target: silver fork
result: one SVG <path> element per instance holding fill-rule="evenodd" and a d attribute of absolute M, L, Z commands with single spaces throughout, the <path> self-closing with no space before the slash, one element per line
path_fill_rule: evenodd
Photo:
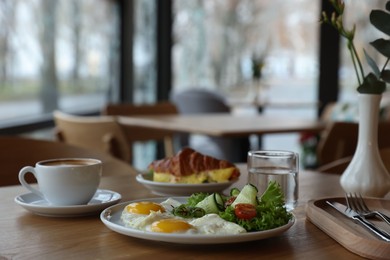
<path fill-rule="evenodd" d="M 346 193 L 346 199 L 348 207 L 352 208 L 355 211 L 363 216 L 367 218 L 374 217 L 380 218 L 384 221 L 389 225 L 390 225 L 390 217 L 387 216 L 381 212 L 376 210 L 371 210 L 369 209 L 361 195 L 362 194 L 350 193 Z"/>

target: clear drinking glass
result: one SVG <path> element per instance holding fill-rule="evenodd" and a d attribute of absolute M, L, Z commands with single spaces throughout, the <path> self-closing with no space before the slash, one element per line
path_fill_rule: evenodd
<path fill-rule="evenodd" d="M 249 151 L 247 160 L 248 174 L 248 182 L 254 185 L 258 188 L 258 195 L 260 196 L 267 189 L 269 181 L 275 181 L 279 183 L 284 194 L 286 206 L 287 210 L 291 211 L 296 207 L 298 200 L 298 183 L 299 161 L 299 154 L 289 151 L 263 150 L 265 151 Z"/>

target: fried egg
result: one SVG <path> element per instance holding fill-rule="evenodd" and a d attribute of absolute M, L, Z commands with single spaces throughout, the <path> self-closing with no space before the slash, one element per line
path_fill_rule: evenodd
<path fill-rule="evenodd" d="M 136 202 L 128 204 L 124 209 L 121 216 L 121 220 L 125 223 L 126 226 L 142 230 L 148 225 L 160 219 L 166 218 L 170 218 L 172 214 L 166 211 L 164 207 L 157 203 L 144 201 L 146 202 Z"/>
<path fill-rule="evenodd" d="M 196 228 L 198 233 L 203 234 L 208 234 L 212 235 L 219 234 L 217 235 L 224 234 L 235 234 L 246 233 L 247 231 L 241 226 L 235 223 L 227 221 L 221 218 L 219 215 L 215 214 L 206 214 L 206 215 L 200 218 L 195 219 L 189 222 L 190 224 Z"/>
<path fill-rule="evenodd" d="M 192 219 L 188 219 L 176 216 L 171 213 L 171 210 L 175 207 L 181 205 L 181 203 L 170 198 L 165 201 L 158 203 L 148 201 L 134 202 L 127 205 L 124 209 L 121 215 L 121 219 L 125 226 L 144 231 L 163 233 L 173 233 L 196 234 L 208 234 L 212 235 L 225 234 L 237 234 L 247 232 L 244 228 L 235 223 L 229 222 L 223 219 L 216 214 L 208 214 L 200 218 Z"/>
<path fill-rule="evenodd" d="M 146 201 L 136 202 L 131 203 L 126 206 L 123 211 L 121 215 L 121 219 L 126 226 L 142 230 L 150 231 L 155 232 L 174 233 L 182 233 L 190 230 L 190 229 L 194 230 L 190 224 L 185 220 L 179 217 L 175 216 L 170 212 L 175 206 L 180 205 L 180 203 L 174 200 L 169 199 L 159 204 L 159 203 Z"/>
<path fill-rule="evenodd" d="M 163 219 L 156 221 L 151 224 L 150 228 L 146 229 L 149 231 L 164 233 L 197 233 L 197 231 L 195 227 L 186 221 L 182 219 L 172 218 L 168 218 L 170 219 Z"/>
<path fill-rule="evenodd" d="M 132 203 L 126 206 L 126 211 L 130 213 L 132 213 L 146 215 L 150 214 L 153 210 L 155 212 L 159 211 L 163 213 L 164 211 L 165 213 L 165 208 L 161 205 L 157 203 L 151 202 L 145 201 L 147 202 L 138 202 Z"/>

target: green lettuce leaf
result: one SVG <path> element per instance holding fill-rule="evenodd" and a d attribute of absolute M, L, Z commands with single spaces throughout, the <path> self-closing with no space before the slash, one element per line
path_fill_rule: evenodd
<path fill-rule="evenodd" d="M 203 200 L 208 196 L 211 194 L 207 193 L 199 192 L 200 193 L 195 193 L 190 196 L 187 201 L 187 206 L 195 207 L 199 202 Z"/>
<path fill-rule="evenodd" d="M 220 217 L 228 221 L 236 223 L 245 228 L 248 232 L 253 231 L 260 231 L 267 230 L 279 227 L 284 225 L 288 223 L 292 218 L 292 214 L 287 211 L 285 207 L 284 196 L 279 184 L 276 182 L 270 182 L 266 190 L 260 198 L 259 203 L 256 207 L 257 216 L 249 220 L 245 220 L 237 218 L 234 212 L 234 208 L 230 206 L 227 207 L 225 211 L 219 213 Z"/>

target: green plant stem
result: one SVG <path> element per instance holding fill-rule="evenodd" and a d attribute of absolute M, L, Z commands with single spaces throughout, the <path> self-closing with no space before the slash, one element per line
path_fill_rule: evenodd
<path fill-rule="evenodd" d="M 351 54 L 352 62 L 353 63 L 356 76 L 357 76 L 358 82 L 359 86 L 361 83 L 361 82 L 357 68 L 356 61 L 356 59 L 353 54 L 353 50 L 351 48 L 349 49 Z"/>
<path fill-rule="evenodd" d="M 361 85 L 363 82 L 364 76 L 364 72 L 363 67 L 360 60 L 358 55 L 354 44 L 352 40 L 350 43 L 351 47 L 350 49 L 353 62 L 359 85 Z M 360 70 L 361 75 L 361 79 L 359 76 L 359 71 Z M 358 68 L 357 69 L 356 60 L 359 68 L 359 69 L 358 71 Z"/>
<path fill-rule="evenodd" d="M 387 66 L 388 62 L 389 64 L 390 58 L 388 58 L 385 63 L 381 71 L 384 71 Z"/>

